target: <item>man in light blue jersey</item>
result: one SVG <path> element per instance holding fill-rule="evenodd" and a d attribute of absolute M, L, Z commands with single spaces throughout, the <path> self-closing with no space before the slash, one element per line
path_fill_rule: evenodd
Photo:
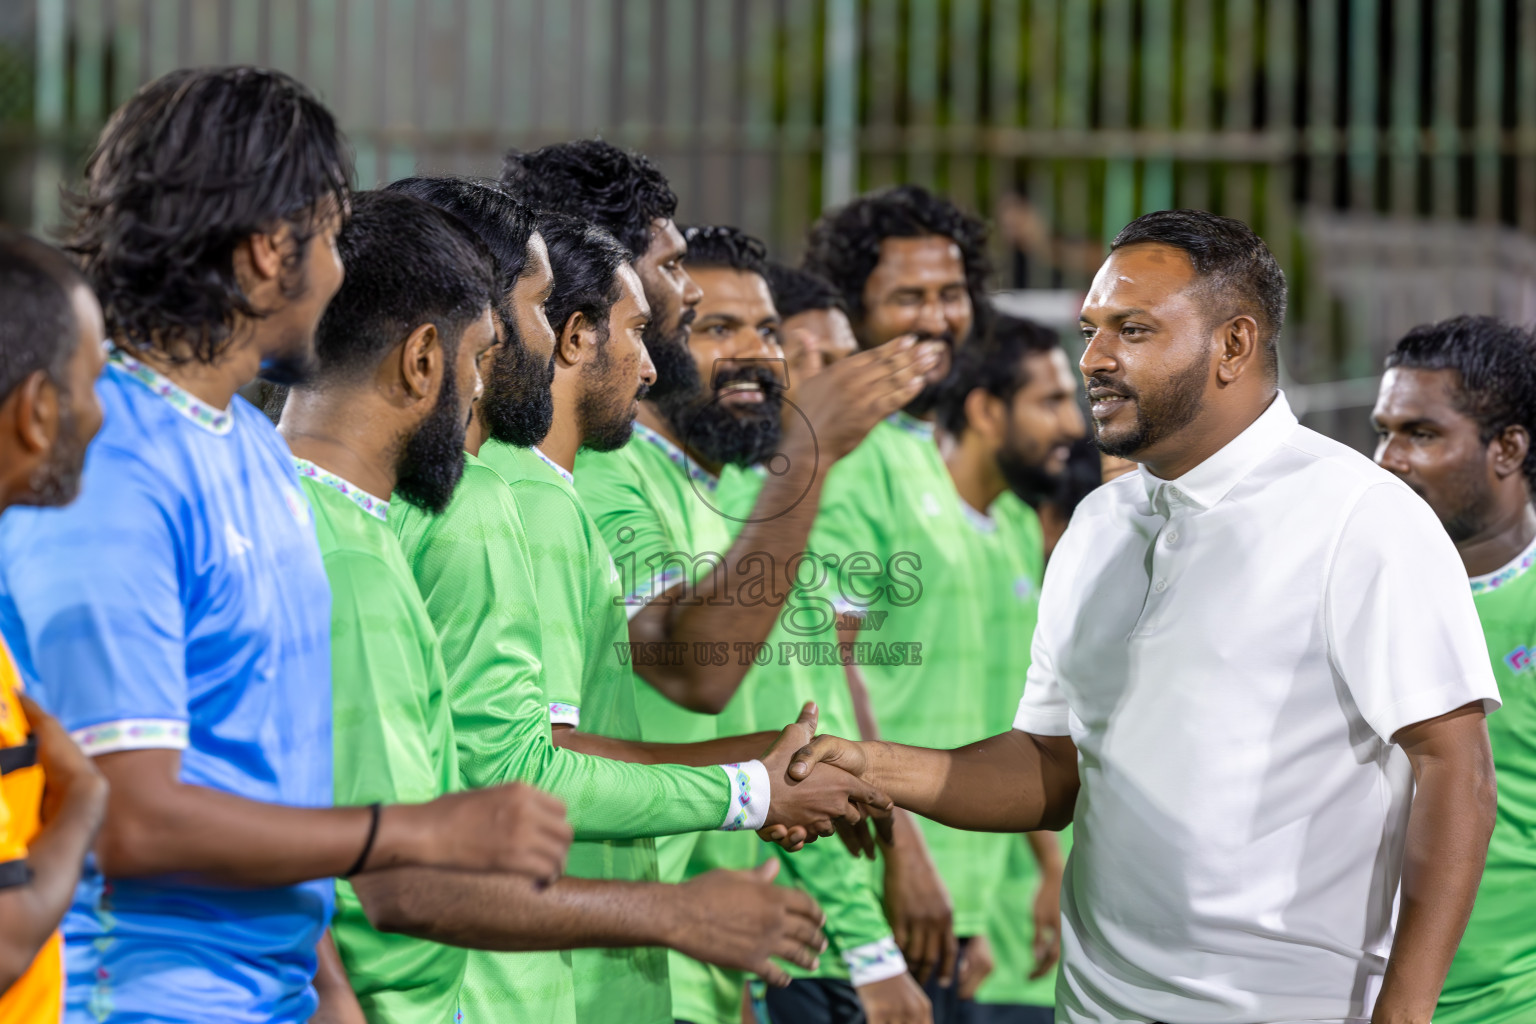
<path fill-rule="evenodd" d="M 78 502 L 66 509 L 18 512 L 0 525 L 0 627 L 23 675 L 112 784 L 107 819 L 64 925 L 68 963 L 66 1018 L 72 1022 L 296 1022 L 308 1020 L 316 1006 L 317 949 L 333 908 L 333 876 L 407 865 L 520 872 L 548 880 L 561 872 L 568 836 L 558 803 L 519 786 L 451 796 L 428 804 L 331 808 L 330 597 L 311 518 L 287 450 L 269 422 L 234 393 L 258 374 L 282 383 L 301 379 L 313 358 L 313 329 L 343 276 L 333 243 L 347 213 L 350 169 L 333 118 L 301 85 L 278 73 L 248 67 L 174 72 L 142 88 L 110 121 L 90 162 L 70 245 L 101 298 L 113 351 L 98 390 L 105 414 Z"/>

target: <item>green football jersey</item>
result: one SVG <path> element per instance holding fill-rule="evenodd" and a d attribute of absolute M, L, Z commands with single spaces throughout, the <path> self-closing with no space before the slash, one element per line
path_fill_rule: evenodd
<path fill-rule="evenodd" d="M 458 789 L 452 723 L 446 695 L 446 678 L 436 635 L 398 543 L 386 524 L 388 504 L 306 460 L 295 460 L 311 507 L 332 595 L 331 623 L 334 779 L 336 805 L 425 802 Z M 337 904 L 331 930 L 352 986 L 369 1020 L 386 1024 L 444 1024 L 454 1019 L 468 954 L 462 949 L 373 929 L 349 882 L 337 879 Z"/>
<path fill-rule="evenodd" d="M 1007 491 L 990 506 L 987 517 L 969 515 L 990 553 L 982 596 L 988 605 L 989 668 L 986 675 L 994 691 L 987 701 L 989 735 L 1010 731 L 1027 674 L 1044 567 L 1043 540 L 1039 520 L 1033 510 Z M 976 995 L 979 1003 L 1049 1006 L 1054 1002 L 1055 971 L 1033 982 L 1028 976 L 1034 968 L 1032 909 L 1041 874 L 1024 836 L 1004 836 L 1006 859 L 986 928 L 996 968 Z"/>
<path fill-rule="evenodd" d="M 401 543 L 442 646 L 462 784 L 477 788 L 521 779 L 561 797 L 578 839 L 624 839 L 676 834 L 722 827 L 737 804 L 731 774 L 716 767 L 646 766 L 607 760 L 553 747 L 541 673 L 581 674 L 581 665 L 544 664 L 539 600 L 521 517 L 511 489 L 488 465 L 467 454 L 464 474 L 446 511 L 432 516 L 401 501 L 391 503 L 390 523 Z M 575 1022 L 571 953 L 472 953 L 460 1003 L 467 1020 L 529 1020 Z"/>
<path fill-rule="evenodd" d="M 629 740 L 641 739 L 630 670 L 620 663 L 613 645 L 627 643 L 627 625 L 618 573 L 604 542 L 577 495 L 570 474 L 536 450 L 487 441 L 478 456 L 509 484 L 525 526 L 541 619 L 543 660 L 548 664 L 580 665 L 581 673 L 543 672 L 541 680 L 552 723 L 572 725 L 596 734 Z M 582 1024 L 665 1024 L 673 1020 L 665 950 L 653 946 L 622 949 L 580 949 L 572 952 L 577 1020 Z M 654 839 L 578 841 L 571 847 L 567 871 L 575 877 L 654 882 L 659 878 Z"/>
<path fill-rule="evenodd" d="M 728 551 L 739 525 L 724 514 L 718 479 L 688 458 L 678 447 L 638 422 L 631 442 L 612 453 L 581 452 L 576 461 L 575 486 L 618 566 L 626 618 L 641 610 L 648 601 L 680 583 L 692 585 L 708 576 Z M 699 1024 L 738 1024 L 744 975 L 715 968 L 672 951 L 669 958 L 673 1017 Z M 696 742 L 753 729 L 748 706 L 735 699 L 719 717 L 691 712 L 671 703 L 636 673 L 630 673 L 643 739 L 653 742 Z M 662 881 L 679 882 L 716 867 L 749 868 L 762 856 L 755 836 L 713 834 L 661 837 L 656 844 Z M 620 659 L 692 657 L 704 652 L 629 649 L 627 645 L 614 647 Z M 726 657 L 734 656 L 728 637 L 722 641 Z M 690 596 L 699 600 L 726 596 L 700 593 Z"/>
<path fill-rule="evenodd" d="M 1497 816 L 1477 900 L 1433 1017 L 1437 1024 L 1515 1024 L 1536 1021 L 1536 873 L 1536 547 L 1536 542 L 1502 570 L 1470 581 L 1503 704 L 1498 714 L 1490 716 L 1487 724 L 1498 781 Z"/>
<path fill-rule="evenodd" d="M 987 624 L 976 581 L 987 576 L 986 555 L 975 526 L 968 518 L 933 439 L 931 426 L 900 413 L 877 425 L 855 451 L 829 471 L 810 549 L 838 560 L 833 600 L 864 609 L 864 624 L 856 652 L 883 740 L 948 749 L 987 737 L 999 719 L 989 708 Z M 983 934 L 991 911 L 993 888 L 1003 869 L 1007 846 L 997 836 L 958 830 L 917 818 L 933 858 L 951 897 L 957 935 Z M 795 652 L 801 658 L 820 657 L 821 649 L 806 645 Z M 841 667 L 819 668 L 840 677 Z"/>
<path fill-rule="evenodd" d="M 792 855 L 775 846 L 766 848 L 783 862 L 777 883 L 807 891 L 825 911 L 828 946 L 815 972 L 786 964 L 791 976 L 833 978 L 863 985 L 899 974 L 905 967 L 883 910 L 873 863 L 853 857 L 839 840 L 818 840 Z M 794 632 L 804 594 L 789 599 L 769 637 L 765 655 L 747 672 L 737 699 L 749 703 L 758 729 L 773 729 L 792 722 L 806 701 L 816 701 L 819 710 L 818 731 L 842 736 L 859 735 L 849 688 L 839 674 L 816 671 L 786 657 L 781 664 L 785 646 L 802 639 Z M 723 505 L 741 519 L 749 516 L 765 478 L 760 470 L 727 470 L 722 476 Z"/>

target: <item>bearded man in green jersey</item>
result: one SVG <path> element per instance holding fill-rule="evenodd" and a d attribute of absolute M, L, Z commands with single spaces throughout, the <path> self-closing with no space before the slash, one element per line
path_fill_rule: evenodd
<path fill-rule="evenodd" d="M 500 301 L 489 253 L 469 230 L 426 203 L 399 193 L 363 193 L 340 246 L 348 277 L 319 330 L 320 375 L 290 396 L 282 423 L 315 513 L 332 595 L 337 803 L 425 800 L 463 788 L 456 752 L 452 686 L 428 610 L 388 521 L 391 494 L 432 516 L 448 508 L 465 466 L 464 437 L 472 400 L 481 396 L 477 364 L 490 358 L 496 338 L 490 303 Z M 486 950 L 572 949 L 587 946 L 705 944 L 709 955 L 737 965 L 748 956 L 764 971 L 771 953 L 810 963 L 822 943 L 815 930 L 820 914 L 809 899 L 787 899 L 759 878 L 720 874 L 685 888 L 564 878 L 542 889 L 520 878 L 442 872 L 386 871 L 341 884 L 335 936 L 352 983 L 372 1021 L 444 1021 L 459 1011 L 468 954 L 454 945 Z M 540 795 L 548 825 L 509 832 L 507 840 L 532 847 L 557 842 L 562 856 L 570 835 L 558 800 Z M 751 932 L 766 927 L 769 946 Z"/>
<path fill-rule="evenodd" d="M 1508 1024 L 1536 1020 L 1536 831 L 1536 562 L 1536 510 L 1531 501 L 1536 478 L 1536 342 L 1529 331 L 1488 317 L 1463 316 L 1409 331 L 1389 356 L 1372 418 L 1379 439 L 1374 459 L 1425 499 L 1441 520 L 1463 559 L 1504 705 L 1504 714 L 1490 718 L 1488 730 L 1498 777 L 1497 816 L 1477 900 L 1433 1017 L 1438 1024 Z"/>
<path fill-rule="evenodd" d="M 508 156 L 503 180 L 533 204 L 582 218 L 610 232 L 636 255 L 633 265 L 652 311 L 652 327 L 642 335 L 657 376 L 638 414 L 634 442 L 612 453 L 583 452 L 576 461 L 576 487 L 612 554 L 623 582 L 629 643 L 614 653 L 636 672 L 636 702 L 643 740 L 662 743 L 701 742 L 754 726 L 749 716 L 715 719 L 729 704 L 753 660 L 740 652 L 759 648 L 775 624 L 790 571 L 805 544 L 827 467 L 854 446 L 874 422 L 915 395 L 935 356 L 906 338 L 880 351 L 854 357 L 800 387 L 788 430 L 780 431 L 781 358 L 772 329 L 756 322 L 729 344 L 695 351 L 691 329 L 701 292 L 682 265 L 687 250 L 673 220 L 677 199 L 657 169 L 645 158 L 601 142 L 583 141 Z M 740 979 L 710 974 L 680 956 L 671 958 L 674 1015 L 701 1024 L 740 1017 Z M 749 844 L 713 844 L 695 859 L 696 838 L 685 836 L 657 843 L 661 878 L 673 881 L 721 863 L 752 863 L 759 855 Z M 723 468 L 767 461 L 782 470 L 765 483 L 750 516 L 726 518 L 717 492 Z"/>
<path fill-rule="evenodd" d="M 780 819 L 830 834 L 832 817 L 858 817 L 850 798 L 878 804 L 877 793 L 828 776 L 807 789 L 767 782 L 785 760 L 790 737 L 815 726 L 811 718 L 788 729 L 762 762 L 694 767 L 626 764 L 558 749 L 552 745 L 544 674 L 580 674 L 582 666 L 544 661 L 542 616 L 523 521 L 513 492 L 497 472 L 473 454 L 485 437 L 518 437 L 528 422 L 499 420 L 509 386 L 527 386 L 496 353 L 481 362 L 487 384 L 469 432 L 464 475 L 448 507 L 435 517 L 396 502 L 389 523 L 400 539 L 442 644 L 462 782 L 475 787 L 515 778 L 534 782 L 565 799 L 577 839 L 631 839 L 710 829 L 747 829 Z M 553 339 L 543 309 L 554 282 L 546 250 L 527 210 L 489 184 L 448 181 L 462 200 L 449 208 L 472 226 L 499 256 L 501 344 L 526 347 L 523 366 L 548 365 Z M 576 1014 L 571 956 L 567 953 L 548 956 L 472 955 L 461 1000 L 467 1016 L 573 1021 Z M 650 915 L 650 900 L 680 900 L 700 917 L 688 934 L 668 943 L 702 958 L 783 978 L 764 953 L 748 968 L 706 936 L 746 925 L 736 906 L 728 909 L 706 891 L 719 883 L 705 880 L 704 889 L 670 892 L 653 886 L 599 883 L 600 898 L 577 886 L 554 895 L 568 915 L 598 915 L 617 929 Z M 762 912 L 782 912 L 763 889 L 746 899 Z"/>
<path fill-rule="evenodd" d="M 986 329 L 984 227 L 951 203 L 915 185 L 864 196 L 828 213 L 812 228 L 804 266 L 839 288 L 860 345 L 867 349 L 906 333 L 941 343 L 942 357 L 913 401 L 871 431 L 867 440 L 829 476 L 812 548 L 841 554 L 838 590 L 864 617 L 859 642 L 873 642 L 871 657 L 849 659 L 849 684 L 867 691 L 871 713 L 864 723 L 866 737 L 935 745 L 958 745 L 988 736 L 991 723 L 984 701 L 989 640 L 972 578 L 983 569 L 966 534 L 973 533 L 934 439 L 934 410 L 952 370 L 955 352 Z M 1002 874 L 1005 848 L 995 837 L 967 834 L 897 812 L 894 843 L 885 852 L 885 900 L 898 942 L 933 1004 L 935 1022 L 953 1021 L 960 1012 L 957 964 L 961 948 L 986 931 L 995 880 Z M 920 664 L 876 656 L 881 644 L 920 644 Z M 846 559 L 853 552 L 868 553 L 870 565 Z M 935 865 L 943 886 L 931 880 Z"/>
<path fill-rule="evenodd" d="M 965 536 L 977 544 L 986 574 L 977 576 L 973 585 L 986 610 L 989 662 L 985 676 L 992 689 L 983 704 L 993 715 L 989 733 L 1006 732 L 1023 690 L 1045 561 L 1041 525 L 1033 506 L 1055 497 L 1064 482 L 1072 442 L 1085 436 L 1085 423 L 1077 402 L 1077 379 L 1055 333 L 1037 323 L 998 314 L 988 334 L 959 350 L 954 374 L 937 408 L 940 448 L 972 531 Z M 985 934 L 976 936 L 968 949 L 961 981 L 961 998 L 976 998 L 972 1024 L 1051 1024 L 1056 962 L 1059 958 L 1062 851 L 1054 833 L 1038 831 L 998 838 L 1006 848 L 1005 872 L 996 888 Z"/>

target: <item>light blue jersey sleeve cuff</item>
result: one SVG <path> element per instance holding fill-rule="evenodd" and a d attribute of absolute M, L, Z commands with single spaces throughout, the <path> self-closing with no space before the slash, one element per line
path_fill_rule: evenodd
<path fill-rule="evenodd" d="M 185 720 L 146 718 L 104 722 L 72 731 L 71 736 L 87 756 L 97 756 L 116 752 L 143 749 L 186 749 L 188 745 L 188 724 Z"/>
<path fill-rule="evenodd" d="M 842 957 L 850 975 L 850 982 L 855 988 L 890 979 L 907 971 L 907 964 L 892 935 L 881 939 L 843 952 Z"/>
<path fill-rule="evenodd" d="M 763 827 L 769 808 L 771 796 L 770 780 L 765 767 L 760 761 L 754 760 L 740 764 L 726 764 L 718 766 L 725 772 L 730 785 L 730 798 L 724 821 L 719 829 L 727 831 L 749 830 L 755 831 Z"/>

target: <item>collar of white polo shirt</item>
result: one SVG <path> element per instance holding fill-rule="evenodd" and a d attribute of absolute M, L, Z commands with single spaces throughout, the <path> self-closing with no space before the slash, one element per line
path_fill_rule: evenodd
<path fill-rule="evenodd" d="M 1231 441 L 1201 463 L 1174 480 L 1165 480 L 1156 476 L 1143 464 L 1141 472 L 1149 503 L 1157 514 L 1165 516 L 1181 505 L 1197 511 L 1209 509 L 1218 503 L 1256 466 L 1290 435 L 1299 422 L 1282 392 L 1277 391 L 1273 400 L 1260 416 Z"/>

